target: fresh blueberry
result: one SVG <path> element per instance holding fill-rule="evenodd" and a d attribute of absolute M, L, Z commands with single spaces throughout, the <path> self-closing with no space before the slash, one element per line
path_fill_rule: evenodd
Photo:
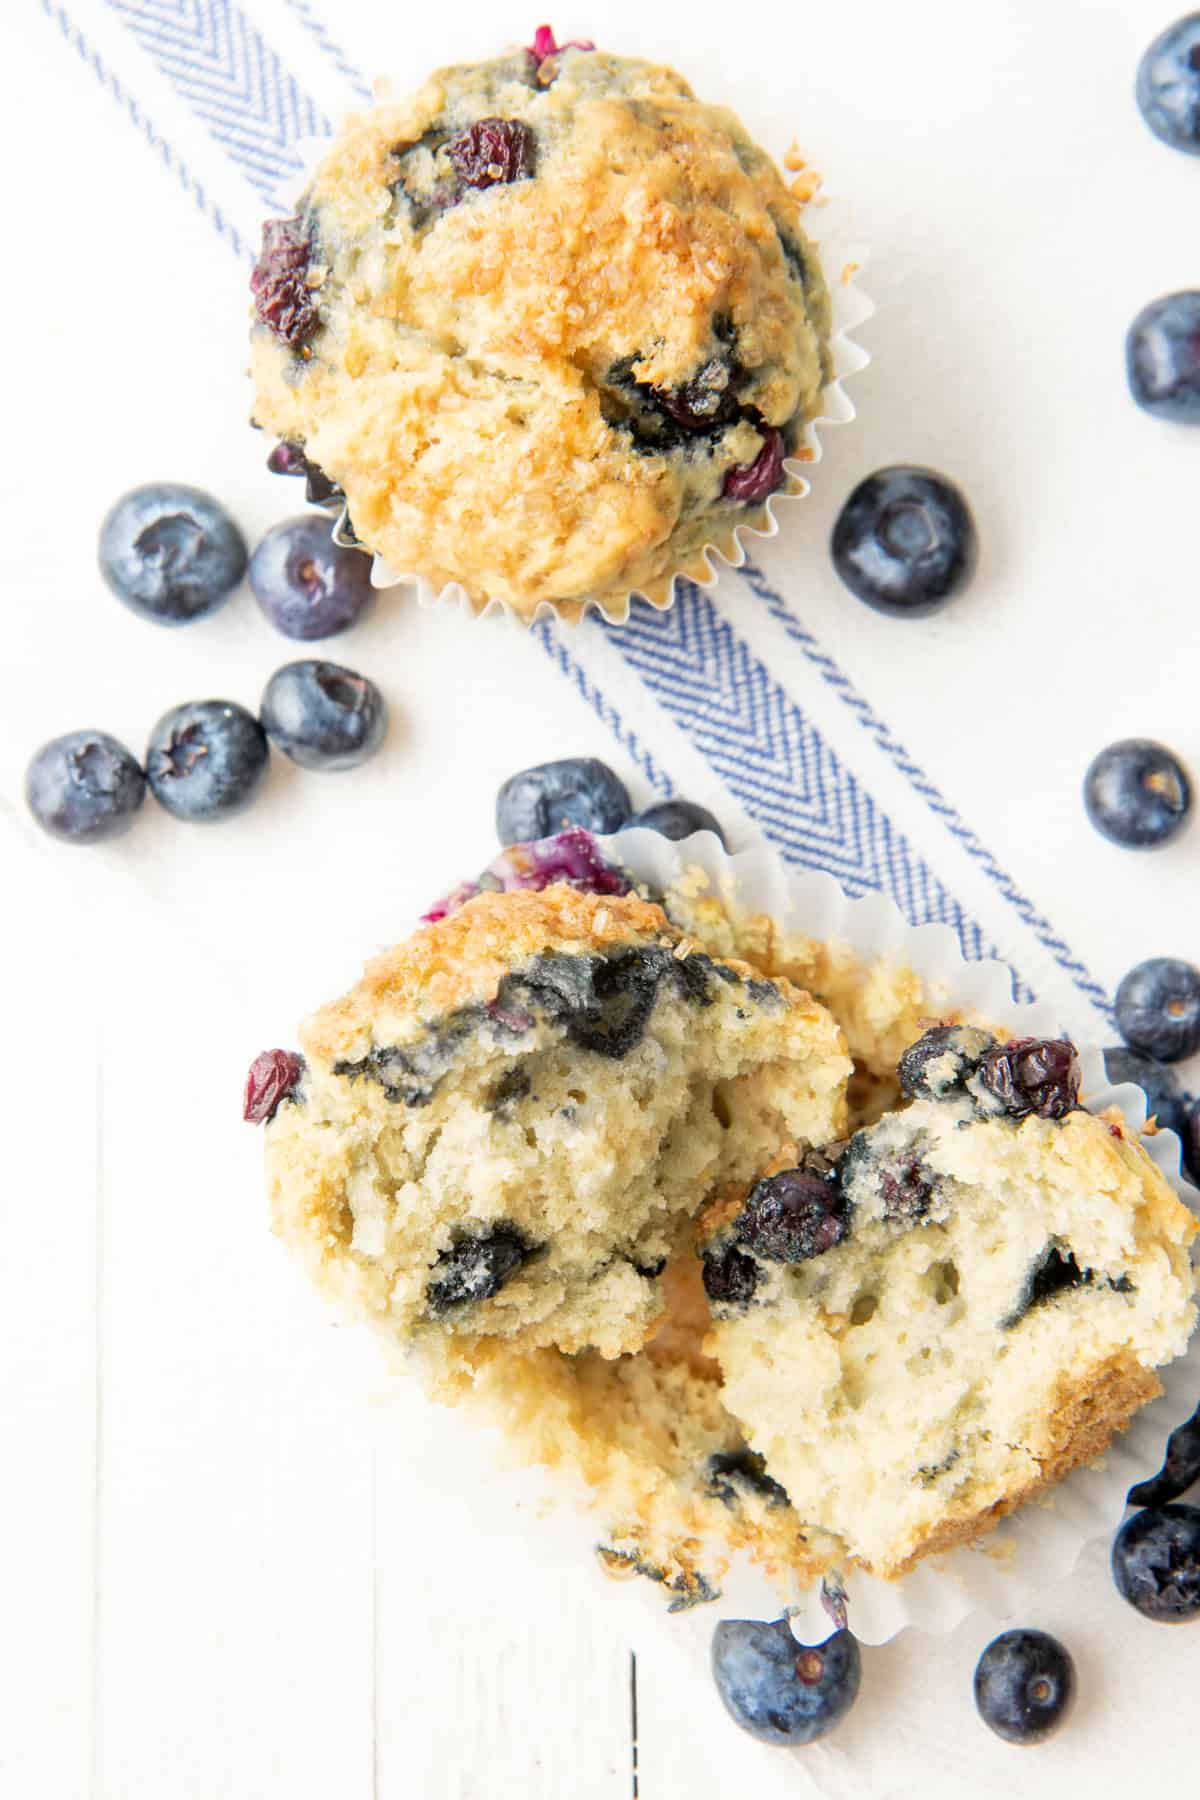
<path fill-rule="evenodd" d="M 348 769 L 367 759 L 378 749 L 385 736 L 387 717 L 384 699 L 372 681 L 336 664 L 317 660 L 304 660 L 285 665 L 272 676 L 264 692 L 260 709 L 261 722 L 272 743 L 299 766 L 316 770 Z"/>
<path fill-rule="evenodd" d="M 608 766 L 594 757 L 571 757 L 527 768 L 511 776 L 500 788 L 496 803 L 496 827 L 502 846 L 548 837 L 572 825 L 597 834 L 613 833 L 628 824 L 632 810 L 626 787 Z"/>
<path fill-rule="evenodd" d="M 848 1232 L 848 1214 L 844 1196 L 837 1182 L 798 1168 L 785 1170 L 757 1182 L 734 1222 L 734 1233 L 739 1242 L 756 1256 L 780 1263 L 794 1264 L 819 1256 L 841 1241 Z"/>
<path fill-rule="evenodd" d="M 28 765 L 25 788 L 26 801 L 35 820 L 47 834 L 67 843 L 94 843 L 117 837 L 127 831 L 145 798 L 145 779 L 142 770 L 130 752 L 116 740 L 102 732 L 80 730 L 50 741 L 40 748 Z"/>
<path fill-rule="evenodd" d="M 1075 1691 L 1075 1666 L 1069 1653 L 1059 1641 L 1041 1630 L 1015 1629 L 1000 1634 L 982 1651 L 974 1675 L 975 1702 L 981 1719 L 997 1735 L 1011 1744 L 1028 1745 L 1041 1743 L 1056 1731 L 1069 1710 Z"/>
<path fill-rule="evenodd" d="M 669 799 L 654 804 L 637 814 L 630 822 L 631 826 L 648 828 L 673 841 L 680 841 L 699 831 L 711 831 L 725 847 L 726 842 L 721 825 L 710 811 L 697 803 L 680 799 Z"/>
<path fill-rule="evenodd" d="M 249 562 L 249 579 L 254 595 L 268 620 L 287 637 L 307 641 L 322 639 L 348 629 L 360 618 L 372 597 L 369 556 L 358 550 L 342 548 L 333 542 L 327 517 L 302 514 L 272 527 L 258 544 Z"/>
<path fill-rule="evenodd" d="M 1139 64 L 1135 91 L 1139 111 L 1152 132 L 1170 147 L 1192 154 L 1200 154 L 1200 14 L 1192 13 L 1171 24 L 1150 44 Z"/>
<path fill-rule="evenodd" d="M 1192 793 L 1189 778 L 1173 752 L 1150 740 L 1138 738 L 1118 741 L 1100 752 L 1090 764 L 1084 779 L 1084 802 L 1089 819 L 1101 834 L 1121 847 L 1148 848 L 1164 845 L 1180 831 L 1191 811 Z"/>
<path fill-rule="evenodd" d="M 107 513 L 100 530 L 98 555 L 101 574 L 112 592 L 140 617 L 168 626 L 186 623 L 211 613 L 226 601 L 247 570 L 247 548 L 239 527 L 218 500 L 199 489 L 181 484 L 153 483 L 133 489 L 120 498 Z"/>
<path fill-rule="evenodd" d="M 1200 291 L 1184 290 L 1164 296 L 1146 306 L 1131 323 L 1126 338 L 1126 370 L 1131 393 L 1138 406 L 1154 416 L 1178 423 L 1200 423 Z"/>
<path fill-rule="evenodd" d="M 1127 1044 L 1165 1064 L 1183 1060 L 1200 1048 L 1200 969 L 1178 958 L 1158 957 L 1141 962 L 1124 977 L 1116 993 L 1115 1008 L 1118 1027 Z"/>
<path fill-rule="evenodd" d="M 255 1124 L 270 1122 L 282 1102 L 293 1094 L 304 1072 L 305 1062 L 299 1054 L 279 1049 L 261 1052 L 251 1065 L 246 1080 L 243 1097 L 243 1120 Z"/>
<path fill-rule="evenodd" d="M 900 465 L 880 470 L 860 483 L 847 499 L 834 526 L 831 549 L 835 570 L 847 587 L 868 606 L 895 616 L 918 617 L 939 609 L 965 585 L 973 571 L 976 555 L 976 533 L 972 516 L 960 491 L 941 475 L 923 468 Z"/>
<path fill-rule="evenodd" d="M 1183 1140 L 1187 1129 L 1188 1098 L 1181 1089 L 1173 1072 L 1169 1067 L 1124 1046 L 1113 1046 L 1103 1050 L 1105 1070 L 1109 1082 L 1115 1086 L 1127 1082 L 1140 1086 L 1146 1097 L 1147 1115 L 1155 1117 L 1160 1128 L 1172 1130 Z"/>
<path fill-rule="evenodd" d="M 1146 1618 L 1158 1622 L 1185 1622 L 1200 1615 L 1200 1509 L 1190 1505 L 1173 1504 L 1139 1511 L 1123 1523 L 1114 1540 L 1111 1563 L 1114 1582 L 1120 1594 Z"/>
<path fill-rule="evenodd" d="M 786 1617 L 775 1621 L 723 1620 L 715 1627 L 711 1655 L 712 1670 L 720 1698 L 734 1721 L 758 1741 L 779 1746 L 804 1746 L 828 1735 L 848 1713 L 860 1689 L 861 1659 L 857 1642 L 848 1630 L 838 1630 L 820 1646 L 809 1647 L 797 1642 Z"/>
<path fill-rule="evenodd" d="M 260 723 L 246 709 L 233 702 L 214 700 L 185 703 L 162 716 L 151 735 L 146 758 L 146 778 L 156 799 L 177 818 L 190 821 L 208 821 L 238 813 L 250 804 L 265 774 L 269 755 L 267 739 Z"/>

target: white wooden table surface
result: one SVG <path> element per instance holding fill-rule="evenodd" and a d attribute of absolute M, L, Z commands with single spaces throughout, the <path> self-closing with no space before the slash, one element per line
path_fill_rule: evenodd
<path fill-rule="evenodd" d="M 372 1348 L 328 1319 L 265 1229 L 256 1137 L 237 1120 L 243 1068 L 489 847 L 491 794 L 502 773 L 551 754 L 591 750 L 646 784 L 592 709 L 532 640 L 390 605 L 333 650 L 383 681 L 396 716 L 386 753 L 344 784 L 277 769 L 261 808 L 212 834 L 149 815 L 127 842 L 93 856 L 43 842 L 21 812 L 20 774 L 36 742 L 90 722 L 140 745 L 160 710 L 204 691 L 251 701 L 288 650 L 241 597 L 209 624 L 172 634 L 141 625 L 104 595 L 92 566 L 98 518 L 124 486 L 160 476 L 193 480 L 225 496 L 252 535 L 291 507 L 243 428 L 243 264 L 212 231 L 213 184 L 184 179 L 215 152 L 198 124 L 163 133 L 172 93 L 130 31 L 198 26 L 197 0 L 52 0 L 4 17 L 6 280 L 0 858 L 5 931 L 0 1073 L 6 1124 L 0 1280 L 0 1794 L 22 1800 L 608 1799 L 635 1791 L 630 1658 L 637 1655 L 637 1785 L 649 1800 L 731 1794 L 955 1797 L 1176 1790 L 1191 1762 L 1200 1635 L 1145 1626 L 1114 1595 L 1099 1544 L 1028 1621 L 1060 1632 L 1078 1657 L 1083 1697 L 1073 1726 L 1047 1749 L 1018 1758 L 975 1723 L 969 1674 L 994 1620 L 867 1651 L 863 1699 L 836 1741 L 803 1757 L 765 1751 L 734 1731 L 679 1623 L 599 1580 L 562 1518 L 540 1519 L 448 1418 L 386 1383 Z M 781 152 L 795 132 L 873 257 L 867 284 L 881 311 L 861 335 L 877 360 L 856 386 L 860 422 L 830 441 L 812 501 L 762 557 L 899 735 L 1106 986 L 1145 954 L 1199 954 L 1196 834 L 1157 862 L 1119 856 L 1088 832 L 1076 799 L 1080 769 L 1098 744 L 1132 729 L 1160 735 L 1200 768 L 1192 527 L 1199 438 L 1139 418 L 1122 390 L 1120 336 L 1145 299 L 1200 279 L 1199 166 L 1157 147 L 1136 120 L 1129 94 L 1138 51 L 1166 16 L 1147 0 L 1057 0 L 1031 12 L 1017 0 L 850 0 L 819 11 L 606 3 L 555 22 L 631 52 L 670 58 Z M 979 512 L 985 551 L 976 588 L 958 613 L 907 634 L 851 605 L 827 570 L 823 544 L 839 499 L 870 468 L 900 457 L 936 462 L 961 478 Z M 420 17 L 344 0 L 324 13 L 354 65 L 406 74 L 523 34 L 533 21 L 472 3 Z M 250 10 L 333 110 L 332 66 L 301 0 L 265 0 Z M 663 722 L 673 767 L 750 842 L 752 822 Z M 910 800 L 909 827 L 938 868 L 963 854 Z"/>

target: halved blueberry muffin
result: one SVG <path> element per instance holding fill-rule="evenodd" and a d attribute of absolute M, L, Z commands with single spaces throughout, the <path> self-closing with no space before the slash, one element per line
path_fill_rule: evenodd
<path fill-rule="evenodd" d="M 325 1289 L 399 1343 L 419 1345 L 434 1376 L 467 1379 L 498 1343 L 615 1355 L 641 1346 L 662 1310 L 661 1273 L 707 1193 L 724 1180 L 747 1179 L 781 1137 L 815 1142 L 844 1127 L 844 1088 L 850 1065 L 841 1034 L 826 1011 L 785 981 L 767 981 L 746 965 L 713 959 L 671 927 L 660 909 L 633 896 L 597 895 L 559 884 L 538 892 L 484 893 L 371 963 L 355 990 L 311 1019 L 301 1033 L 302 1060 L 261 1064 L 248 1112 L 267 1122 L 267 1169 L 276 1226 Z"/>
<path fill-rule="evenodd" d="M 979 1536 L 1012 1509 L 1099 1454 L 1139 1407 L 1161 1390 L 1154 1369 L 1182 1353 L 1195 1321 L 1194 1274 L 1187 1254 L 1197 1223 L 1117 1117 L 1094 1116 L 1078 1106 L 1078 1072 L 1071 1044 L 1060 1040 L 1003 1042 L 972 1026 L 950 1025 L 929 1030 L 900 1060 L 900 1083 L 911 1103 L 822 1153 L 785 1151 L 755 1184 L 711 1206 L 702 1235 L 704 1279 L 716 1321 L 705 1345 L 723 1369 L 723 1399 L 806 1525 L 836 1535 L 851 1559 L 885 1578 L 902 1573 L 923 1555 Z"/>
<path fill-rule="evenodd" d="M 308 473 L 314 497 L 344 497 L 358 539 L 398 571 L 460 584 L 476 607 L 497 598 L 528 618 L 543 601 L 574 615 L 589 598 L 618 613 L 631 590 L 662 599 L 676 570 L 699 572 L 704 544 L 728 545 L 737 524 L 761 522 L 766 496 L 795 483 L 785 470 L 829 376 L 829 293 L 783 177 L 727 109 L 702 104 L 673 70 L 572 46 L 545 55 L 540 47 L 438 72 L 411 100 L 382 102 L 350 120 L 325 157 L 294 218 L 269 222 L 253 280 L 255 421 L 282 440 L 275 467 Z"/>

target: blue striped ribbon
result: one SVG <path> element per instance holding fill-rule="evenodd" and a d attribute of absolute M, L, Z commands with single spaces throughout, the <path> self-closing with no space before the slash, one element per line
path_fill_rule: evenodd
<path fill-rule="evenodd" d="M 636 603 L 627 625 L 602 627 L 605 641 L 787 862 L 827 870 L 853 895 L 879 889 L 892 897 L 912 924 L 939 921 L 952 925 L 968 958 L 996 955 L 984 931 L 767 666 L 703 591 L 687 582 L 667 613 Z M 329 121 L 236 0 L 104 0 L 187 108 L 259 197 L 271 204 L 295 185 L 301 169 L 297 140 L 330 131 Z M 759 569 L 749 562 L 739 571 L 748 588 L 864 731 L 1091 1006 L 1108 1013 L 1106 992 L 946 799 Z M 675 784 L 658 756 L 585 665 L 587 638 L 542 621 L 533 636 L 655 789 L 669 795 Z M 239 255 L 248 253 L 237 231 L 57 1 L 42 0 L 44 11 L 125 111 L 146 141 Z M 285 0 L 293 16 L 341 78 L 349 101 L 369 98 L 369 89 L 308 0 Z M 1029 986 L 1017 978 L 1017 993 L 1032 998 Z"/>

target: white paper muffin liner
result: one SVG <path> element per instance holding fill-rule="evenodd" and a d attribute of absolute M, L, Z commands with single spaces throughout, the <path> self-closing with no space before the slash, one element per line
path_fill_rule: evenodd
<path fill-rule="evenodd" d="M 867 366 L 871 357 L 850 335 L 876 311 L 854 275 L 869 259 L 866 249 L 835 231 L 824 239 L 806 225 L 829 287 L 832 316 L 830 343 L 833 376 L 822 392 L 818 417 L 806 423 L 799 453 L 785 460 L 786 485 L 740 517 L 726 532 L 693 552 L 674 571 L 624 595 L 540 603 L 531 614 L 520 613 L 503 598 L 473 598 L 458 581 L 438 588 L 418 571 L 393 569 L 381 556 L 372 552 L 371 586 L 382 591 L 404 586 L 414 588 L 417 604 L 426 609 L 446 607 L 473 618 L 506 617 L 525 629 L 547 618 L 576 624 L 592 612 L 612 623 L 626 623 L 634 598 L 640 598 L 662 611 L 673 606 L 680 583 L 687 580 L 706 590 L 716 586 L 721 565 L 739 569 L 749 556 L 744 539 L 770 539 L 781 529 L 775 510 L 805 498 L 812 489 L 806 473 L 822 460 L 821 428 L 849 423 L 856 413 L 843 384 Z M 348 506 L 337 498 L 319 506 L 331 516 L 333 540 L 343 548 L 364 548 L 354 532 Z M 331 143 L 329 137 L 301 139 L 294 147 L 305 171 L 297 192 L 306 190 Z"/>
<path fill-rule="evenodd" d="M 910 927 L 890 898 L 878 893 L 852 900 L 824 871 L 789 872 L 768 849 L 728 855 L 711 832 L 675 844 L 642 828 L 601 840 L 609 857 L 660 892 L 699 867 L 732 912 L 770 913 L 784 932 L 848 945 L 861 956 L 911 968 L 922 978 L 932 1016 L 949 1007 L 971 1010 L 1024 1036 L 1072 1035 L 1081 1054 L 1083 1103 L 1093 1112 L 1116 1105 L 1133 1131 L 1140 1132 L 1147 1115 L 1145 1094 L 1133 1084 L 1109 1085 L 1100 1048 L 1083 1042 L 1073 1029 L 1070 993 L 1025 1003 L 1014 1001 L 1011 970 L 998 960 L 965 961 L 952 928 L 938 924 Z M 1098 1464 L 1075 1471 L 1044 1500 L 1026 1504 L 974 1547 L 927 1559 L 899 1581 L 885 1582 L 854 1570 L 846 1575 L 848 1622 L 858 1638 L 869 1645 L 885 1642 L 907 1626 L 947 1633 L 973 1610 L 999 1616 L 1034 1607 L 1041 1587 L 1070 1573 L 1086 1543 L 1112 1532 L 1122 1519 L 1128 1486 L 1158 1471 L 1168 1433 L 1191 1413 L 1200 1397 L 1200 1337 L 1198 1332 L 1186 1354 L 1160 1371 L 1165 1393 L 1139 1412 Z M 818 1588 L 785 1590 L 754 1567 L 736 1567 L 723 1582 L 722 1600 L 678 1619 L 690 1637 L 695 1622 L 705 1656 L 716 1617 L 777 1617 L 782 1605 L 794 1607 L 793 1626 L 802 1641 L 820 1642 L 832 1628 Z M 1140 1141 L 1186 1205 L 1200 1212 L 1200 1196 L 1180 1175 L 1180 1145 L 1175 1133 L 1161 1131 Z M 658 1607 L 662 1596 L 643 1582 Z"/>

